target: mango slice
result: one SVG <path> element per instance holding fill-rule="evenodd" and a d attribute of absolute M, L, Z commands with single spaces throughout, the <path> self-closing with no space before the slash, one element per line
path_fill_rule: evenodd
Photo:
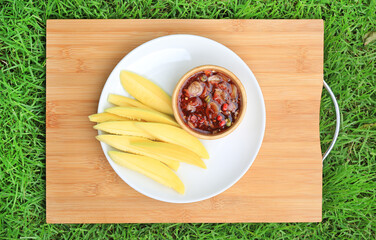
<path fill-rule="evenodd" d="M 179 162 L 183 162 L 197 166 L 206 169 L 206 166 L 202 159 L 196 154 L 189 150 L 183 147 L 173 144 L 161 142 L 152 141 L 141 137 L 125 136 L 107 135 L 98 135 L 97 139 L 108 144 L 109 145 L 120 150 L 133 153 L 150 157 L 158 160 L 164 163 L 169 166 L 176 171 Z"/>
<path fill-rule="evenodd" d="M 159 161 L 145 156 L 136 155 L 128 153 L 121 152 L 115 151 L 109 151 L 108 153 L 112 160 L 116 163 L 120 165 L 142 174 L 164 185 L 173 189 L 179 193 L 183 195 L 185 191 L 185 187 L 183 183 L 175 173 L 169 168 L 163 164 Z"/>
<path fill-rule="evenodd" d="M 207 159 L 209 158 L 209 154 L 201 142 L 195 137 L 191 135 L 182 129 L 177 127 L 165 124 L 158 123 L 142 122 L 135 122 L 134 125 L 138 127 L 148 133 L 148 134 L 161 141 L 178 145 L 186 148 L 192 151 L 202 158 Z"/>
<path fill-rule="evenodd" d="M 146 120 L 144 121 L 163 123 L 169 124 L 175 126 L 179 126 L 178 124 L 172 117 L 162 113 L 152 110 L 143 109 L 132 107 L 114 107 L 104 110 L 107 112 L 121 116 L 136 120 Z"/>
<path fill-rule="evenodd" d="M 95 129 L 118 135 L 124 135 L 137 136 L 146 138 L 150 139 L 154 139 L 156 138 L 134 125 L 135 121 L 108 121 L 110 122 L 106 122 L 100 123 L 94 126 Z"/>
<path fill-rule="evenodd" d="M 173 114 L 171 97 L 161 88 L 151 81 L 135 73 L 128 71 L 123 70 L 120 74 L 120 78 L 123 88 L 131 95 L 139 101 L 144 104 L 160 112 L 168 114 Z"/>
<path fill-rule="evenodd" d="M 143 153 L 147 153 L 151 155 L 141 154 L 147 156 L 152 157 L 153 154 L 155 159 L 167 159 L 174 160 L 187 163 L 193 165 L 206 169 L 206 166 L 204 162 L 198 155 L 191 151 L 181 146 L 169 143 L 152 141 L 131 141 L 131 146 L 139 148 Z"/>
<path fill-rule="evenodd" d="M 153 109 L 145 105 L 134 99 L 119 95 L 113 94 L 109 94 L 107 99 L 109 103 L 122 107 L 137 107 L 139 108 L 153 110 Z"/>
<path fill-rule="evenodd" d="M 120 121 L 131 120 L 128 118 L 119 116 L 114 114 L 108 113 L 96 113 L 98 114 L 93 114 L 89 116 L 89 120 L 92 122 L 98 122 L 98 123 L 110 121 Z"/>
<path fill-rule="evenodd" d="M 101 141 L 115 148 L 123 151 L 141 155 L 153 158 L 162 162 L 174 170 L 177 171 L 180 165 L 179 161 L 175 159 L 164 157 L 156 153 L 155 153 L 148 151 L 143 150 L 141 147 L 134 146 L 130 143 L 133 142 L 148 142 L 153 143 L 153 141 L 140 137 L 129 136 L 107 135 L 98 135 L 96 138 L 100 141 Z"/>

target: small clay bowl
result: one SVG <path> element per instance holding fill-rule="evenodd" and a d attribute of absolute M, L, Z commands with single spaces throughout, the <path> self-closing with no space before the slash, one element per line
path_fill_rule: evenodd
<path fill-rule="evenodd" d="M 213 65 L 202 65 L 191 70 L 184 74 L 179 81 L 176 86 L 172 96 L 172 103 L 174 116 L 176 120 L 181 126 L 185 131 L 198 138 L 208 140 L 212 140 L 221 138 L 228 135 L 236 129 L 244 118 L 245 113 L 247 106 L 247 101 L 246 92 L 244 87 L 238 77 L 230 71 L 222 67 Z M 200 132 L 193 129 L 185 123 L 180 114 L 178 105 L 179 103 L 179 94 L 186 81 L 193 75 L 204 70 L 213 70 L 219 73 L 222 73 L 230 78 L 237 88 L 240 94 L 240 99 L 241 103 L 240 105 L 239 114 L 235 122 L 231 126 L 224 130 L 217 133 L 209 134 L 205 134 Z"/>

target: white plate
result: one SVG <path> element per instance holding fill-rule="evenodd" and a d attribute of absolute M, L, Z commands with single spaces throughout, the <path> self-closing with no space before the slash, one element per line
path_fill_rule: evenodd
<path fill-rule="evenodd" d="M 263 139 L 265 127 L 265 109 L 263 97 L 259 85 L 252 72 L 241 58 L 228 48 L 217 42 L 203 37 L 191 35 L 169 35 L 152 40 L 141 45 L 129 53 L 119 62 L 110 75 L 103 89 L 100 99 L 98 109 L 99 114 L 112 105 L 107 102 L 108 93 L 130 96 L 121 86 L 119 76 L 120 70 L 129 70 L 146 77 L 156 83 L 171 95 L 178 80 L 189 70 L 197 66 L 208 64 L 221 66 L 230 70 L 242 81 L 247 93 L 247 105 L 246 114 L 242 122 L 234 132 L 223 138 L 216 140 L 201 140 L 210 155 L 210 159 L 206 160 L 207 170 L 183 163 L 178 170 L 177 174 L 186 186 L 186 193 L 182 195 L 138 173 L 125 168 L 114 163 L 106 153 L 113 149 L 103 142 L 101 145 L 108 161 L 115 171 L 126 183 L 139 192 L 149 197 L 162 201 L 176 203 L 186 203 L 204 200 L 221 193 L 237 182 L 247 171 L 253 162 L 260 148 Z"/>

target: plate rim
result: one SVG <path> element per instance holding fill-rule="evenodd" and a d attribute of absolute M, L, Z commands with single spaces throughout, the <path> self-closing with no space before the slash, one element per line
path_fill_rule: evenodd
<path fill-rule="evenodd" d="M 206 41 L 210 41 L 215 43 L 234 54 L 238 58 L 241 60 L 241 63 L 253 77 L 255 81 L 256 85 L 256 90 L 260 95 L 261 99 L 262 121 L 262 130 L 260 138 L 257 145 L 257 151 L 251 156 L 251 160 L 246 168 L 244 168 L 239 176 L 224 187 L 220 190 L 206 196 L 198 198 L 195 200 L 180 200 L 176 201 L 168 200 L 146 193 L 135 186 L 124 178 L 112 164 L 117 164 L 110 160 L 108 154 L 105 149 L 106 143 L 100 142 L 102 150 L 107 160 L 112 168 L 121 179 L 132 188 L 136 191 L 145 196 L 162 202 L 182 204 L 185 203 L 191 203 L 198 202 L 209 199 L 220 194 L 224 192 L 236 184 L 248 171 L 251 167 L 255 160 L 261 148 L 265 134 L 266 124 L 266 115 L 265 100 L 260 86 L 255 76 L 250 68 L 240 56 L 236 54 L 233 50 L 221 43 L 209 38 L 198 35 L 190 34 L 170 34 L 154 38 L 139 45 L 126 54 L 116 65 L 109 74 L 101 92 L 98 103 L 97 112 L 100 113 L 101 102 L 104 95 L 104 90 L 109 83 L 110 78 L 113 73 L 119 68 L 120 64 L 132 55 L 141 48 L 152 44 L 157 41 L 163 40 L 167 38 L 180 37 L 188 37 L 201 38 Z M 98 130 L 98 134 L 102 134 L 102 131 Z"/>

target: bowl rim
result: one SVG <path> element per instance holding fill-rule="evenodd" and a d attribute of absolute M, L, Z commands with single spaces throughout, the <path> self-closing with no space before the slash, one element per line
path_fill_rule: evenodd
<path fill-rule="evenodd" d="M 175 118 L 179 125 L 186 131 L 192 135 L 198 138 L 206 140 L 212 140 L 221 138 L 226 136 L 233 132 L 240 124 L 244 118 L 247 107 L 247 98 L 245 89 L 238 77 L 233 73 L 229 70 L 223 67 L 215 65 L 200 65 L 190 70 L 181 77 L 178 82 L 173 92 L 172 98 L 172 102 L 173 112 Z M 184 123 L 179 113 L 178 106 L 178 98 L 180 90 L 182 86 L 190 76 L 197 72 L 205 70 L 206 69 L 210 69 L 218 71 L 223 73 L 229 76 L 239 89 L 241 96 L 241 100 L 242 102 L 239 116 L 236 122 L 231 127 L 224 131 L 216 134 L 210 134 L 210 135 L 197 132 L 192 129 Z"/>

